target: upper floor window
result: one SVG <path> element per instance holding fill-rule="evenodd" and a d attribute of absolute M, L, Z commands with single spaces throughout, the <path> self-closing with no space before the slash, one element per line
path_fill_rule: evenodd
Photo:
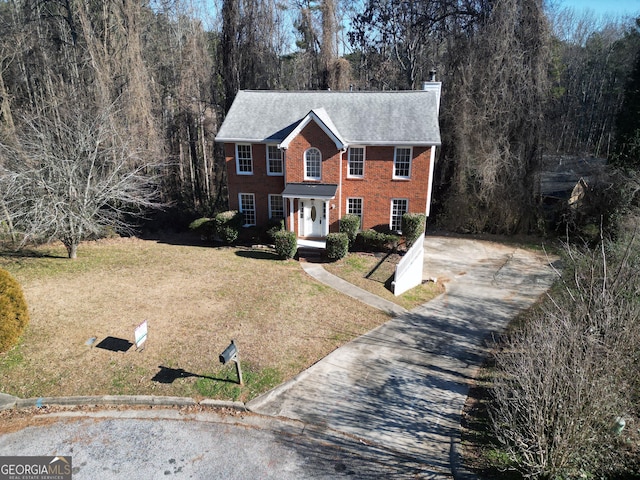
<path fill-rule="evenodd" d="M 391 205 L 390 230 L 395 231 L 401 232 L 402 228 L 402 216 L 408 212 L 408 199 L 392 199 Z"/>
<path fill-rule="evenodd" d="M 322 160 L 320 151 L 316 148 L 311 148 L 306 151 L 304 155 L 305 173 L 305 180 L 321 180 L 321 170 Z"/>
<path fill-rule="evenodd" d="M 239 201 L 240 211 L 244 217 L 244 226 L 251 226 L 256 224 L 256 218 L 255 195 L 252 193 L 239 193 Z"/>
<path fill-rule="evenodd" d="M 252 150 L 250 144 L 236 144 L 236 154 L 237 174 L 242 175 L 249 175 L 253 174 L 253 169 Z"/>
<path fill-rule="evenodd" d="M 279 176 L 284 174 L 283 161 L 282 150 L 278 149 L 276 145 L 267 145 L 267 175 L 277 175 Z"/>
<path fill-rule="evenodd" d="M 364 163 L 365 151 L 364 147 L 349 147 L 348 162 L 348 177 L 355 178 L 362 178 L 364 175 Z"/>
<path fill-rule="evenodd" d="M 394 169 L 393 178 L 405 179 L 409 179 L 411 175 L 411 163 L 412 151 L 411 147 L 395 147 L 394 164 Z"/>

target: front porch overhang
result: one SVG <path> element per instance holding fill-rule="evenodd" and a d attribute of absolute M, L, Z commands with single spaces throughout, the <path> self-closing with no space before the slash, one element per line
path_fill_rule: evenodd
<path fill-rule="evenodd" d="M 337 184 L 307 183 L 287 183 L 281 197 L 285 198 L 296 199 L 294 198 L 310 199 L 331 200 L 335 198 L 338 186 Z"/>

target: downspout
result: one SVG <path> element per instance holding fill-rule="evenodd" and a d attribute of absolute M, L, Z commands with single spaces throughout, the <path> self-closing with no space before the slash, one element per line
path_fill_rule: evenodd
<path fill-rule="evenodd" d="M 435 154 L 436 146 L 432 145 L 430 148 L 430 160 L 429 169 L 428 188 L 428 192 L 426 210 L 426 216 L 429 217 L 430 213 L 432 193 L 432 188 L 434 172 Z"/>

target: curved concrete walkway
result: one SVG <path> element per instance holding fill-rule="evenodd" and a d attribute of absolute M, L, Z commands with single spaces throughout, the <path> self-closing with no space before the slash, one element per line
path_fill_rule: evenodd
<path fill-rule="evenodd" d="M 492 333 L 502 331 L 513 317 L 536 301 L 551 286 L 554 275 L 544 256 L 517 248 L 488 242 L 472 241 L 446 237 L 426 237 L 424 278 L 436 277 L 447 281 L 446 293 L 413 311 L 401 314 L 384 325 L 343 346 L 290 381 L 248 403 L 247 407 L 254 412 L 299 420 L 305 423 L 351 435 L 370 445 L 390 451 L 423 465 L 423 473 L 430 478 L 452 478 L 458 466 L 457 449 L 461 412 L 466 399 L 469 385 L 487 352 L 485 341 Z M 324 276 L 323 282 L 332 284 L 331 277 Z"/>
<path fill-rule="evenodd" d="M 131 398 L 130 403 L 158 405 L 152 410 L 138 410 L 54 413 L 48 417 L 52 423 L 0 434 L 0 455 L 73 455 L 74 478 L 165 478 L 170 475 L 182 478 L 270 478 L 287 479 L 352 477 L 359 478 L 461 478 L 457 448 L 461 410 L 471 381 L 486 353 L 485 340 L 491 333 L 501 331 L 518 312 L 535 302 L 550 286 L 554 276 L 544 257 L 520 249 L 488 242 L 431 236 L 425 239 L 425 277 L 447 281 L 446 294 L 410 312 L 397 311 L 398 316 L 384 325 L 338 349 L 289 382 L 246 404 L 253 413 L 240 412 L 242 406 L 226 405 L 239 413 L 232 415 L 206 410 L 197 414 L 199 406 L 188 399 Z M 305 270 L 350 295 L 356 292 L 315 267 Z M 56 399 L 17 399 L 3 396 L 0 401 L 22 405 L 56 403 Z M 357 292 L 359 299 L 391 313 L 392 309 L 375 297 Z M 162 405 L 181 404 L 186 410 L 164 410 Z M 99 401 L 95 399 L 75 399 L 76 403 Z M 102 398 L 104 404 L 118 399 Z"/>
<path fill-rule="evenodd" d="M 317 280 L 341 292 L 373 307 L 386 312 L 391 316 L 396 316 L 407 312 L 407 310 L 393 302 L 389 301 L 369 292 L 350 283 L 328 272 L 318 263 L 311 263 L 301 260 L 300 263 L 305 272 Z"/>

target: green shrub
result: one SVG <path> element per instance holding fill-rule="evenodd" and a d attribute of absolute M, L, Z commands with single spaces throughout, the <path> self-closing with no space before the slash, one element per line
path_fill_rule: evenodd
<path fill-rule="evenodd" d="M 357 234 L 360 227 L 360 217 L 356 215 L 352 214 L 345 214 L 340 221 L 340 226 L 339 228 L 340 232 L 347 234 L 350 248 L 354 245 Z"/>
<path fill-rule="evenodd" d="M 348 251 L 349 243 L 349 238 L 347 233 L 342 232 L 340 233 L 329 233 L 326 238 L 326 249 L 327 257 L 332 260 L 337 260 L 343 258 L 347 255 Z"/>
<path fill-rule="evenodd" d="M 202 217 L 195 220 L 191 222 L 188 226 L 189 230 L 203 237 L 208 238 L 214 238 L 216 231 L 216 226 L 214 220 L 210 218 L 206 217 Z"/>
<path fill-rule="evenodd" d="M 426 220 L 426 215 L 422 213 L 405 213 L 402 217 L 402 232 L 405 238 L 407 248 L 411 247 L 425 230 Z"/>
<path fill-rule="evenodd" d="M 286 259 L 290 259 L 294 257 L 297 251 L 297 240 L 295 232 L 285 230 L 281 230 L 274 233 L 274 247 L 277 254 L 281 257 Z"/>
<path fill-rule="evenodd" d="M 280 231 L 285 230 L 285 223 L 284 219 L 271 219 L 267 225 L 266 230 L 266 236 L 268 240 L 272 243 L 275 241 L 275 237 L 276 233 Z"/>
<path fill-rule="evenodd" d="M 239 233 L 244 221 L 244 218 L 241 212 L 235 211 L 226 211 L 218 214 L 214 217 L 215 231 L 217 235 L 224 243 L 233 244 L 238 239 Z"/>
<path fill-rule="evenodd" d="M 361 249 L 365 251 L 392 251 L 396 249 L 400 239 L 398 235 L 387 233 L 378 232 L 372 229 L 368 229 L 359 232 L 356 238 L 356 245 Z"/>
<path fill-rule="evenodd" d="M 17 282 L 7 271 L 0 269 L 0 352 L 5 352 L 17 343 L 25 328 L 29 320 L 28 310 L 21 287 Z"/>

